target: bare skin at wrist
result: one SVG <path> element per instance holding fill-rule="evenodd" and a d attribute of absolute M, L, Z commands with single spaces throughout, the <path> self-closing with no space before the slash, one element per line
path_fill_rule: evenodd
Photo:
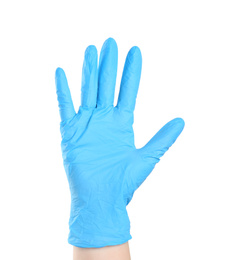
<path fill-rule="evenodd" d="M 73 246 L 73 260 L 122 260 L 131 260 L 130 255 L 129 246 L 128 242 L 125 243 L 120 245 L 101 247 L 103 248 L 82 248 Z"/>

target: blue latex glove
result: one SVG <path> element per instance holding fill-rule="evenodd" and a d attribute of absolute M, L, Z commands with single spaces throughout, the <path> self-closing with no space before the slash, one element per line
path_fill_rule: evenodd
<path fill-rule="evenodd" d="M 70 231 L 68 241 L 72 245 L 80 247 L 100 247 L 121 244 L 131 239 L 130 230 L 130 224 L 126 208 L 136 190 L 151 172 L 156 164 L 177 138 L 183 129 L 184 121 L 180 118 L 176 118 L 168 123 L 142 148 L 136 149 L 134 142 L 133 121 L 133 115 L 140 78 L 142 61 L 140 49 L 132 46 L 127 56 L 122 77 L 117 106 L 113 106 L 116 80 L 118 54 L 116 42 L 110 37 L 103 45 L 100 55 L 99 66 L 97 66 L 97 51 L 95 46 L 90 46 L 86 48 L 82 74 L 81 105 L 77 114 L 74 109 L 67 81 L 64 71 L 58 67 L 56 71 L 56 86 L 61 120 L 60 127 L 62 138 L 61 145 L 65 169 L 69 183 L 71 195 L 71 208 L 69 224 Z M 150 118 L 152 114 L 148 112 L 145 117 Z"/>

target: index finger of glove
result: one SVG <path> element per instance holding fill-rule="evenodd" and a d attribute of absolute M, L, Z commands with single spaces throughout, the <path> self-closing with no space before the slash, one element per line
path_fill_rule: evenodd
<path fill-rule="evenodd" d="M 124 67 L 121 83 L 117 106 L 121 109 L 126 110 L 132 112 L 134 111 L 139 84 L 141 75 L 142 59 L 141 52 L 139 48 L 135 46 L 130 49 L 130 50 L 127 55 Z"/>

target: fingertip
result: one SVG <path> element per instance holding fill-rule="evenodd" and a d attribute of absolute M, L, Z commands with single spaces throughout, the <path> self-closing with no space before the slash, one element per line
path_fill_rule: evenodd
<path fill-rule="evenodd" d="M 172 122 L 178 126 L 182 131 L 185 125 L 185 122 L 182 118 L 178 117 L 172 120 Z"/>
<path fill-rule="evenodd" d="M 59 67 L 58 66 L 55 72 L 55 77 L 61 77 L 59 76 L 65 75 L 65 73 L 63 69 Z"/>
<path fill-rule="evenodd" d="M 141 51 L 139 47 L 137 46 L 133 46 L 130 50 L 131 53 L 135 54 L 135 53 L 139 55 L 141 55 Z"/>
<path fill-rule="evenodd" d="M 90 45 L 86 48 L 85 53 L 84 62 L 84 66 L 88 67 L 90 71 L 97 68 L 97 49 L 94 45 Z"/>
<path fill-rule="evenodd" d="M 56 91 L 58 90 L 60 86 L 58 85 L 60 85 L 60 81 L 62 81 L 62 75 L 64 75 L 64 72 L 62 68 L 58 67 L 57 68 L 55 72 L 55 77 Z"/>
<path fill-rule="evenodd" d="M 105 41 L 103 45 L 104 47 L 108 45 L 111 46 L 117 47 L 117 44 L 115 40 L 113 39 L 115 38 L 110 37 L 106 40 Z"/>
<path fill-rule="evenodd" d="M 141 61 L 142 60 L 142 56 L 140 48 L 137 46 L 133 46 L 130 50 L 128 54 L 129 57 L 133 59 L 137 59 Z"/>
<path fill-rule="evenodd" d="M 177 122 L 178 121 L 180 125 L 184 127 L 185 125 L 185 121 L 181 118 L 177 118 Z"/>
<path fill-rule="evenodd" d="M 111 58 L 112 56 L 112 62 L 113 62 L 117 63 L 118 51 L 118 49 L 116 41 L 112 38 L 111 37 L 107 39 L 103 44 L 100 55 L 100 64 L 106 54 L 107 55 L 108 53 Z"/>
<path fill-rule="evenodd" d="M 86 48 L 85 53 L 85 57 L 89 58 L 93 58 L 93 57 L 97 56 L 97 49 L 95 45 L 90 45 Z"/>
<path fill-rule="evenodd" d="M 140 78 L 140 75 L 142 67 L 142 57 L 140 48 L 136 46 L 133 46 L 129 51 L 127 57 L 126 62 L 127 60 L 127 63 L 128 67 L 131 63 L 132 64 L 131 67 L 132 67 L 132 71 L 134 70 L 137 76 L 138 75 Z"/>

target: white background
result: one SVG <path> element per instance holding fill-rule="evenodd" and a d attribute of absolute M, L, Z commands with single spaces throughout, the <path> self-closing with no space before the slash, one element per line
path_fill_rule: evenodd
<path fill-rule="evenodd" d="M 143 60 L 142 76 L 136 108 L 134 128 L 137 147 L 141 147 L 168 121 L 176 117 L 182 117 L 186 124 L 183 132 L 176 142 L 136 193 L 128 208 L 131 224 L 131 233 L 133 238 L 130 242 L 132 260 L 147 259 L 167 260 L 172 259 L 216 259 L 229 260 L 229 168 L 228 164 L 229 128 L 228 118 L 229 54 L 229 10 L 228 1 L 215 0 L 169 1 L 67 1 L 24 1 L 0 1 L 0 88 L 1 137 L 0 190 L 0 259 L 6 260 L 10 259 L 72 259 L 72 247 L 67 243 L 70 200 L 68 185 L 63 166 L 60 146 L 59 119 L 54 80 L 55 69 L 59 66 L 65 69 L 76 108 L 80 105 L 80 93 L 81 73 L 84 51 L 88 45 L 95 44 L 100 51 L 103 41 L 112 36 L 117 42 L 119 49 L 119 62 L 116 97 L 126 54 L 133 45 L 139 46 L 142 52 Z"/>

